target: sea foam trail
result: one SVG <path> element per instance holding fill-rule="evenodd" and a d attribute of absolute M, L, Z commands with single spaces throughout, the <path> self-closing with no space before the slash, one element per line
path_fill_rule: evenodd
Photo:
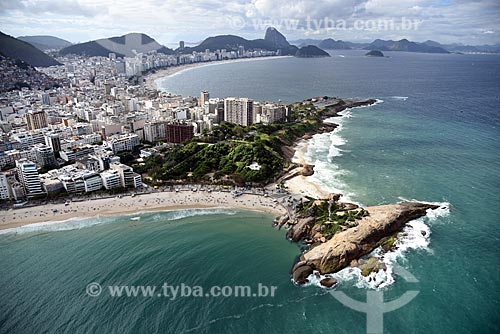
<path fill-rule="evenodd" d="M 212 215 L 235 215 L 237 212 L 233 210 L 229 210 L 228 208 L 220 207 L 219 208 L 209 209 L 188 209 L 176 210 L 162 211 L 157 214 L 153 216 L 153 220 L 162 220 L 173 221 L 191 217 L 199 216 Z"/>
<path fill-rule="evenodd" d="M 135 218 L 132 220 L 139 224 L 144 215 L 153 213 L 146 211 L 109 216 L 102 216 L 98 215 L 94 217 L 76 217 L 65 220 L 57 221 L 52 221 L 30 224 L 10 229 L 0 230 L 0 235 L 35 233 L 52 232 L 78 230 L 84 228 L 91 227 L 100 224 L 113 222 L 118 218 L 124 218 L 124 221 L 131 221 L 125 218 Z M 209 215 L 235 215 L 237 212 L 224 207 L 218 207 L 213 209 L 194 209 L 172 210 L 167 210 L 157 211 L 151 219 L 155 220 L 174 221 L 189 217 Z"/>
<path fill-rule="evenodd" d="M 348 170 L 341 169 L 339 165 L 335 164 L 335 158 L 341 156 L 346 151 L 342 148 L 348 141 L 340 134 L 347 119 L 353 117 L 352 109 L 365 108 L 378 104 L 383 103 L 383 100 L 377 99 L 375 103 L 371 105 L 348 108 L 339 113 L 339 117 L 332 117 L 325 120 L 326 123 L 333 123 L 338 125 L 336 129 L 329 133 L 317 134 L 310 140 L 307 150 L 304 155 L 305 160 L 309 163 L 315 165 L 315 173 L 310 178 L 311 181 L 317 184 L 325 191 L 331 193 L 343 193 L 341 200 L 343 202 L 349 202 L 362 205 L 352 199 L 356 195 L 348 191 L 348 185 L 338 176 L 350 174 Z M 324 159 L 325 155 L 327 159 Z"/>
<path fill-rule="evenodd" d="M 92 226 L 103 223 L 103 220 L 98 216 L 90 218 L 86 217 L 77 217 L 59 221 L 50 221 L 30 224 L 14 228 L 5 229 L 0 231 L 0 235 L 18 234 L 37 233 L 46 232 L 65 231 L 79 229 Z"/>
<path fill-rule="evenodd" d="M 438 220 L 450 214 L 450 204 L 446 202 L 425 202 L 419 201 L 417 202 L 439 205 L 439 208 L 432 210 L 428 208 L 426 216 L 408 222 L 399 234 L 393 251 L 383 252 L 380 246 L 367 255 L 363 258 L 376 257 L 384 264 L 386 268 L 366 276 L 361 275 L 361 270 L 357 268 L 348 267 L 334 274 L 322 275 L 318 277 L 313 273 L 308 278 L 310 282 L 308 285 L 315 285 L 321 287 L 320 280 L 326 277 L 332 277 L 338 280 L 339 284 L 351 283 L 358 288 L 366 288 L 379 290 L 391 285 L 398 279 L 395 273 L 395 267 L 400 260 L 404 261 L 408 252 L 416 250 L 423 250 L 429 253 L 433 252 L 429 247 L 431 231 L 430 226 Z"/>

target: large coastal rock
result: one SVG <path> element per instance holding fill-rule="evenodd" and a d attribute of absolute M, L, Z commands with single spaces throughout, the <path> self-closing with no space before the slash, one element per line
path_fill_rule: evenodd
<path fill-rule="evenodd" d="M 300 48 L 295 55 L 296 57 L 303 58 L 310 58 L 327 57 L 331 57 L 330 54 L 314 45 L 309 45 Z"/>
<path fill-rule="evenodd" d="M 336 272 L 346 267 L 354 260 L 373 251 L 378 245 L 381 240 L 402 229 L 405 224 L 409 221 L 424 216 L 428 209 L 435 209 L 439 206 L 427 204 L 411 202 L 404 202 L 399 204 L 368 207 L 366 209 L 370 214 L 360 219 L 357 226 L 335 234 L 330 240 L 311 249 L 303 254 L 301 258 L 304 264 L 318 271 L 323 274 Z M 289 237 L 294 240 L 307 230 L 310 222 L 303 220 L 301 228 L 295 230 Z"/>
<path fill-rule="evenodd" d="M 287 238 L 295 242 L 297 242 L 309 236 L 311 229 L 312 226 L 314 225 L 315 219 L 314 217 L 306 217 L 308 218 L 303 218 L 299 220 L 298 221 L 288 232 L 287 234 Z"/>

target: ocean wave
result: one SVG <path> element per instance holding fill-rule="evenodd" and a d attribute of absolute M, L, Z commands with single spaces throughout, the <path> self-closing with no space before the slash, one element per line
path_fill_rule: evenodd
<path fill-rule="evenodd" d="M 92 218 L 84 217 L 77 217 L 64 220 L 60 221 L 50 221 L 30 224 L 10 229 L 0 230 L 0 235 L 21 234 L 34 233 L 47 232 L 66 231 L 85 228 L 99 224 L 101 224 L 103 221 L 102 217 L 97 216 Z"/>
<path fill-rule="evenodd" d="M 389 98 L 396 100 L 406 101 L 409 98 L 405 96 L 392 96 Z"/>
<path fill-rule="evenodd" d="M 159 214 L 153 216 L 153 220 L 162 220 L 173 221 L 191 217 L 199 216 L 212 215 L 235 215 L 237 212 L 233 210 L 229 210 L 228 208 L 220 207 L 219 208 L 209 209 L 189 209 L 175 210 L 163 211 Z"/>
<path fill-rule="evenodd" d="M 64 231 L 76 230 L 114 221 L 121 218 L 134 218 L 133 221 L 138 222 L 143 216 L 152 212 L 144 211 L 137 212 L 110 216 L 102 216 L 98 215 L 94 217 L 76 217 L 58 221 L 50 221 L 30 224 L 18 227 L 2 230 L 0 230 L 0 235 L 22 234 L 33 233 L 55 232 Z M 195 216 L 210 215 L 234 215 L 238 212 L 225 207 L 219 207 L 212 209 L 194 209 L 172 210 L 159 211 L 151 218 L 154 220 L 162 220 L 173 221 Z"/>
<path fill-rule="evenodd" d="M 400 265 L 399 262 L 405 262 L 408 251 L 422 250 L 432 255 L 432 251 L 429 247 L 431 232 L 430 224 L 440 218 L 447 217 L 450 213 L 450 204 L 446 202 L 425 202 L 441 206 L 435 210 L 428 209 L 426 216 L 408 222 L 399 234 L 393 251 L 383 252 L 380 246 L 362 258 L 375 257 L 385 265 L 386 269 L 374 272 L 367 276 L 362 276 L 360 268 L 347 267 L 338 272 L 333 274 L 321 275 L 318 278 L 315 272 L 308 277 L 310 281 L 309 285 L 315 285 L 322 288 L 320 282 L 323 278 L 332 277 L 336 279 L 340 284 L 348 282 L 352 282 L 354 286 L 359 288 L 379 290 L 392 285 L 396 280 L 395 267 Z"/>

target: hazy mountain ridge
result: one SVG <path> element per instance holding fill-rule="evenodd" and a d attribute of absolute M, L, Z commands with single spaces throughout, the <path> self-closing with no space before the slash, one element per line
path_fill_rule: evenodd
<path fill-rule="evenodd" d="M 440 48 L 450 52 L 475 52 L 496 53 L 500 53 L 500 43 L 492 45 L 466 45 L 458 43 L 450 44 L 442 44 L 436 41 L 428 40 L 422 43 L 405 40 L 395 41 L 378 39 L 370 43 L 356 43 L 328 38 L 323 40 L 317 39 L 299 39 L 291 42 L 300 47 L 308 45 L 315 45 L 325 49 L 333 50 L 334 49 L 340 50 L 349 48 L 354 49 L 374 49 L 378 47 L 383 48 L 383 51 L 396 51 L 419 52 L 429 53 L 429 49 L 433 53 L 439 50 L 427 48 L 428 47 Z M 400 45 L 398 47 L 397 43 L 406 41 L 417 45 L 417 47 L 410 48 L 410 50 L 406 49 Z M 392 44 L 396 45 L 391 50 L 389 46 Z M 438 53 L 446 53 L 441 50 Z"/>
<path fill-rule="evenodd" d="M 151 51 L 155 51 L 166 54 L 173 54 L 174 51 L 160 44 L 148 35 L 140 33 L 130 33 L 125 35 L 101 39 L 75 44 L 64 48 L 59 51 L 61 55 L 75 54 L 82 55 L 107 57 L 110 53 L 114 53 L 119 57 L 130 57 L 135 55 L 135 52 L 141 53 L 146 53 Z"/>
<path fill-rule="evenodd" d="M 187 47 L 182 50 L 175 50 L 178 52 L 183 53 L 202 52 L 208 49 L 211 51 L 220 50 L 224 49 L 230 51 L 238 51 L 239 46 L 243 46 L 246 50 L 261 50 L 274 51 L 281 50 L 281 55 L 295 55 L 298 50 L 296 46 L 290 44 L 284 35 L 274 28 L 271 27 L 266 30 L 265 38 L 263 39 L 248 40 L 239 36 L 231 35 L 220 35 L 207 38 L 197 46 L 193 47 Z"/>
<path fill-rule="evenodd" d="M 420 44 L 404 39 L 398 41 L 386 40 L 377 39 L 368 46 L 363 49 L 368 50 L 391 51 L 417 52 L 424 53 L 448 53 L 450 52 L 441 47 L 433 46 L 425 44 Z"/>
<path fill-rule="evenodd" d="M 32 66 L 37 67 L 45 67 L 57 65 L 61 65 L 60 63 L 50 56 L 46 54 L 34 46 L 26 42 L 0 32 L 0 53 L 4 54 L 4 55 L 13 59 L 18 59 Z"/>
<path fill-rule="evenodd" d="M 461 43 L 447 44 L 442 44 L 438 42 L 430 40 L 428 40 L 423 43 L 430 46 L 434 46 L 443 48 L 451 52 L 483 52 L 500 53 L 500 43 L 492 45 L 476 45 L 476 46 L 460 44 Z"/>
<path fill-rule="evenodd" d="M 44 35 L 38 35 L 36 36 L 20 36 L 16 38 L 18 39 L 27 42 L 39 49 L 43 51 L 52 50 L 59 50 L 65 47 L 72 45 L 72 43 L 66 40 L 57 37 Z"/>
<path fill-rule="evenodd" d="M 341 40 L 334 41 L 336 40 L 330 38 L 324 40 L 320 42 L 318 46 L 323 49 L 332 50 L 349 50 L 353 48 L 347 43 Z"/>

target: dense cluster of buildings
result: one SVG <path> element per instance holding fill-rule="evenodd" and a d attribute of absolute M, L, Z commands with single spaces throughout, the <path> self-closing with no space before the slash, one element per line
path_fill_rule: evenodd
<path fill-rule="evenodd" d="M 23 87 L 27 87 L 33 89 L 43 89 L 46 87 L 51 87 L 55 85 L 63 84 L 62 83 L 36 70 L 27 64 L 19 60 L 14 60 L 1 54 L 0 55 L 0 93 L 22 88 Z"/>
<path fill-rule="evenodd" d="M 135 173 L 131 167 L 120 162 L 120 153 L 141 151 L 146 156 L 150 156 L 155 149 L 144 149 L 142 145 L 164 143 L 181 144 L 225 121 L 245 126 L 257 123 L 268 123 L 282 120 L 287 114 L 287 109 L 284 105 L 273 103 L 260 103 L 247 98 L 211 98 L 208 92 L 202 91 L 199 97 L 184 97 L 151 89 L 141 79 L 138 84 L 130 84 L 130 76 L 152 68 L 201 61 L 224 59 L 242 56 L 260 56 L 268 54 L 250 55 L 243 50 L 228 53 L 223 50 L 215 53 L 206 52 L 172 56 L 154 53 L 144 55 L 140 54 L 133 58 L 118 59 L 112 54 L 108 57 L 88 57 L 70 56 L 57 59 L 65 65 L 43 69 L 45 75 L 68 83 L 59 88 L 46 90 L 24 88 L 0 94 L 0 200 L 17 200 L 60 193 L 84 193 L 117 188 L 137 188 L 142 186 L 141 175 Z"/>

